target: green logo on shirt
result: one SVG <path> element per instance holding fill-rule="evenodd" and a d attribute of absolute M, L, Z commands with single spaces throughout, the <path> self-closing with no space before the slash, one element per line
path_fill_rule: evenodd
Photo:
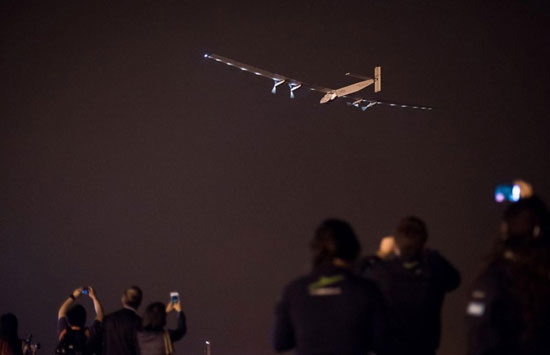
<path fill-rule="evenodd" d="M 308 285 L 310 291 L 312 291 L 325 287 L 332 285 L 341 281 L 345 278 L 344 275 L 335 275 L 328 277 L 322 276 L 315 282 Z"/>

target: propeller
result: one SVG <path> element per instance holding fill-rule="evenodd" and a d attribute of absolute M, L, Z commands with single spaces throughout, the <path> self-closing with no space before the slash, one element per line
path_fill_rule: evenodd
<path fill-rule="evenodd" d="M 431 107 L 412 105 L 387 102 L 370 100 L 364 99 L 359 99 L 353 102 L 347 102 L 348 105 L 353 106 L 360 109 L 364 111 L 373 106 L 378 105 L 384 105 L 392 107 L 407 108 L 417 109 L 424 110 L 433 110 L 433 108 Z M 364 106 L 361 106 L 361 103 L 368 103 Z"/>
<path fill-rule="evenodd" d="M 292 99 L 296 98 L 295 97 L 294 91 L 297 90 L 302 87 L 302 84 L 290 83 L 289 82 L 290 94 L 290 98 Z"/>
<path fill-rule="evenodd" d="M 274 85 L 271 91 L 272 94 L 276 94 L 276 89 L 277 87 L 285 82 L 285 80 L 277 79 L 273 79 L 274 81 Z"/>

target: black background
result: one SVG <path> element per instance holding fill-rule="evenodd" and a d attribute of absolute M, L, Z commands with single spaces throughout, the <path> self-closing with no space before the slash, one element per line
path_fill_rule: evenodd
<path fill-rule="evenodd" d="M 425 219 L 432 235 L 429 244 L 447 256 L 463 273 L 463 286 L 446 299 L 441 354 L 463 354 L 465 334 L 464 311 L 468 289 L 494 238 L 502 206 L 492 202 L 493 185 L 520 177 L 532 182 L 541 196 L 550 196 L 548 153 L 549 108 L 546 101 L 550 86 L 548 8 L 543 1 L 362 1 L 181 2 L 171 1 L 4 1 L 0 6 L 0 81 L 1 85 L 0 152 L 0 312 L 13 311 L 19 318 L 22 337 L 32 332 L 48 354 L 53 350 L 57 309 L 70 291 L 80 285 L 94 285 L 108 313 L 118 308 L 122 289 L 136 283 L 145 291 L 144 305 L 155 300 L 168 301 L 168 292 L 179 289 L 188 318 L 189 333 L 176 347 L 183 354 L 201 354 L 205 340 L 211 340 L 214 354 L 269 354 L 273 307 L 285 282 L 309 270 L 308 242 L 316 225 L 327 216 L 349 219 L 362 240 L 364 255 L 374 251 L 381 236 L 391 233 L 398 218 L 413 213 Z M 338 87 L 353 82 L 342 74 L 348 71 L 370 75 L 375 64 L 383 66 L 382 92 L 374 96 L 370 87 L 364 96 L 437 107 L 431 112 L 377 106 L 364 113 L 339 101 L 319 106 L 320 94 L 299 90 L 295 100 L 290 100 L 286 88 L 271 96 L 272 82 L 203 58 L 203 53 L 215 53 L 321 86 Z"/>

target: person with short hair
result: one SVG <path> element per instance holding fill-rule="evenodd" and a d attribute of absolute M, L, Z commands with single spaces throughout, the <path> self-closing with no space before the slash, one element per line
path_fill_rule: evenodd
<path fill-rule="evenodd" d="M 434 355 L 440 343 L 441 331 L 441 310 L 445 295 L 459 286 L 460 282 L 460 275 L 454 266 L 436 251 L 425 247 L 428 237 L 428 230 L 423 220 L 414 216 L 408 216 L 399 221 L 393 239 L 394 246 L 386 246 L 384 253 L 379 252 L 377 257 L 366 258 L 361 268 L 361 274 L 368 279 L 376 283 L 384 296 L 384 300 L 388 308 L 391 324 L 407 354 L 414 355 Z M 382 242 L 389 244 L 388 236 Z"/>
<path fill-rule="evenodd" d="M 164 355 L 174 353 L 172 343 L 183 338 L 187 330 L 185 315 L 181 307 L 181 300 L 175 303 L 172 301 L 167 305 L 161 302 L 156 302 L 148 305 L 143 316 L 142 329 L 137 336 L 139 347 L 140 355 Z M 177 325 L 176 329 L 165 329 L 167 322 L 167 314 L 172 311 L 177 311 Z"/>
<path fill-rule="evenodd" d="M 131 286 L 124 291 L 121 297 L 121 301 L 123 308 L 106 316 L 103 323 L 103 355 L 138 355 L 137 338 L 137 331 L 141 329 L 141 317 L 136 313 L 141 303 L 143 296 L 142 290 L 136 286 Z"/>
<path fill-rule="evenodd" d="M 75 354 L 81 353 L 84 354 L 100 354 L 101 323 L 103 319 L 103 308 L 93 288 L 89 286 L 85 288 L 81 287 L 74 290 L 58 309 L 58 323 L 57 327 L 58 339 L 58 345 L 56 351 L 59 354 L 71 353 L 68 349 L 73 349 Z M 81 304 L 73 304 L 82 294 L 88 294 L 93 303 L 96 314 L 95 320 L 90 327 L 86 327 L 87 312 Z"/>
<path fill-rule="evenodd" d="M 378 354 L 384 354 L 384 350 L 392 345 L 389 340 L 383 301 L 378 289 L 374 284 L 355 275 L 352 271 L 352 265 L 359 254 L 360 244 L 352 228 L 347 222 L 336 219 L 327 219 L 316 229 L 311 245 L 313 264 L 312 272 L 293 281 L 284 288 L 282 298 L 275 309 L 275 326 L 273 344 L 275 351 L 280 352 L 295 348 L 297 354 L 333 354 L 346 355 L 365 354 L 376 350 Z"/>

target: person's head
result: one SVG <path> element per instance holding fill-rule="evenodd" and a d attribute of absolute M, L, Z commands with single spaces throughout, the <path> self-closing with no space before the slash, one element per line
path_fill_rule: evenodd
<path fill-rule="evenodd" d="M 82 305 L 78 304 L 76 304 L 70 308 L 66 313 L 66 316 L 68 321 L 71 326 L 81 327 L 81 328 L 85 326 L 87 314 L 85 309 Z"/>
<path fill-rule="evenodd" d="M 548 211 L 544 202 L 536 196 L 521 199 L 517 202 L 510 205 L 504 213 L 501 227 L 502 239 L 507 246 L 513 248 L 522 245 L 541 240 L 547 231 L 548 215 Z"/>
<path fill-rule="evenodd" d="M 137 310 L 141 303 L 142 299 L 143 296 L 142 291 L 139 287 L 135 286 L 132 286 L 127 289 L 124 292 L 121 299 L 123 305 Z"/>
<path fill-rule="evenodd" d="M 405 259 L 411 259 L 420 255 L 428 238 L 428 233 L 426 225 L 420 218 L 413 216 L 404 217 L 398 224 L 395 234 L 395 242 L 400 256 Z"/>
<path fill-rule="evenodd" d="M 5 313 L 0 318 L 0 338 L 5 339 L 9 339 L 18 338 L 18 321 L 15 315 L 11 313 Z"/>
<path fill-rule="evenodd" d="M 347 222 L 336 219 L 327 219 L 320 224 L 317 228 L 311 243 L 311 247 L 313 254 L 313 263 L 315 267 L 322 264 L 332 264 L 336 258 L 348 263 L 353 262 L 359 254 L 360 248 L 360 244 L 352 228 Z"/>
<path fill-rule="evenodd" d="M 163 330 L 166 324 L 166 305 L 160 302 L 150 303 L 146 308 L 143 318 L 143 329 L 149 331 L 158 331 Z"/>

